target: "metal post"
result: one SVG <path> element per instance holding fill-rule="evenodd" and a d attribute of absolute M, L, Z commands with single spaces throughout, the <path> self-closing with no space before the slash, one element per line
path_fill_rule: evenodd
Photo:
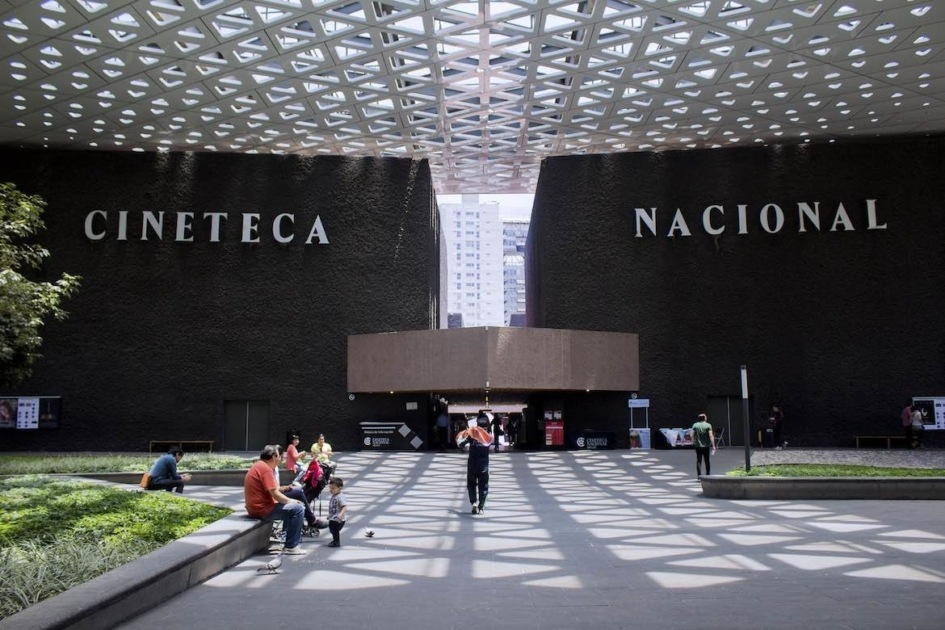
<path fill-rule="evenodd" d="M 749 411 L 748 388 L 747 365 L 741 365 L 741 386 L 743 411 L 745 450 L 745 468 L 746 472 L 750 472 L 751 466 L 750 459 L 751 455 L 750 448 L 750 422 Z"/>

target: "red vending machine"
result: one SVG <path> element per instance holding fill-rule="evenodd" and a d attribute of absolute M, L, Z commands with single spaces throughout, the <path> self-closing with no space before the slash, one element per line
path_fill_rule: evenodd
<path fill-rule="evenodd" d="M 564 445 L 564 422 L 560 410 L 553 411 L 544 411 L 545 438 L 545 447 L 560 447 Z"/>

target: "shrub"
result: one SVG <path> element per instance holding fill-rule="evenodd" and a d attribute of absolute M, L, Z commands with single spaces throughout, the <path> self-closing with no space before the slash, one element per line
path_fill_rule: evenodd
<path fill-rule="evenodd" d="M 38 475 L 0 478 L 0 575 L 4 576 L 0 591 L 0 616 L 4 617 L 119 566 L 192 532 L 231 513 L 229 509 L 209 505 L 166 492 L 142 493 L 100 484 L 93 484 Z"/>

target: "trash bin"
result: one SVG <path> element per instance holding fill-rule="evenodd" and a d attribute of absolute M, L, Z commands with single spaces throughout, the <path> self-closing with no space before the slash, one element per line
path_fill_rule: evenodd
<path fill-rule="evenodd" d="M 774 448 L 774 433 L 773 429 L 769 428 L 763 431 L 763 437 L 762 444 L 763 448 Z"/>

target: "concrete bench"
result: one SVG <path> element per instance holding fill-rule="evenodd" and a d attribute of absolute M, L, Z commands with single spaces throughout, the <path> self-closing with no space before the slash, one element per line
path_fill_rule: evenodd
<path fill-rule="evenodd" d="M 877 441 L 881 440 L 885 441 L 887 449 L 890 449 L 893 440 L 905 440 L 905 435 L 856 435 L 854 436 L 856 448 L 860 448 L 860 441 Z"/>
<path fill-rule="evenodd" d="M 167 452 L 172 446 L 178 446 L 186 452 L 188 450 L 185 445 L 194 447 L 192 451 L 203 451 L 212 452 L 215 441 L 211 440 L 151 440 L 149 446 L 149 453 L 154 453 L 156 445 L 159 452 Z"/>

